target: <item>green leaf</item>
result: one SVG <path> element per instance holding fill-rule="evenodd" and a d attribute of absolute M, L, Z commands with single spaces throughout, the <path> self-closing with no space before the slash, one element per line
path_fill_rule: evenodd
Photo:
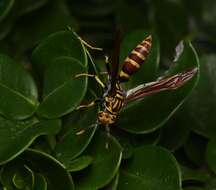
<path fill-rule="evenodd" d="M 0 31 L 0 40 L 2 40 L 7 37 L 7 36 L 10 32 L 12 28 L 12 24 L 10 20 L 8 19 L 6 19 L 0 23 L 1 26 Z M 1 50 L 1 53 L 5 53 L 5 50 L 3 49 L 2 48 L 2 47 L 5 48 L 7 53 L 8 48 L 3 46 L 7 46 L 8 45 L 6 41 L 6 43 L 2 41 L 1 42 L 1 46 L 2 46 L 0 50 Z"/>
<path fill-rule="evenodd" d="M 122 168 L 120 173 L 118 189 L 120 190 L 124 189 L 125 190 L 130 190 L 136 187 L 136 190 L 142 190 L 146 189 L 157 190 L 181 190 L 181 173 L 178 164 L 173 156 L 166 150 L 162 148 L 150 145 L 149 146 L 145 146 L 135 149 L 134 153 L 132 158 L 125 163 Z"/>
<path fill-rule="evenodd" d="M 0 177 L 1 181 L 4 186 L 5 187 L 10 190 L 17 189 L 32 189 L 34 181 L 34 175 L 32 171 L 25 165 L 23 161 L 18 159 L 18 160 L 13 161 L 5 165 L 1 171 L 1 175 Z"/>
<path fill-rule="evenodd" d="M 216 120 L 215 114 L 216 116 L 216 103 L 215 99 L 216 95 L 216 86 L 215 82 L 216 78 L 216 69 L 215 64 L 216 60 L 216 56 L 212 54 L 213 55 L 206 55 L 201 58 L 200 65 L 200 79 L 198 84 L 191 95 L 185 103 L 184 108 L 185 106 L 185 113 L 186 119 L 190 121 L 191 128 L 197 133 L 205 137 L 215 139 L 216 137 L 216 130 L 215 126 Z"/>
<path fill-rule="evenodd" d="M 20 22 L 16 27 L 11 38 L 12 43 L 16 46 L 18 52 L 17 53 L 22 54 L 30 50 L 36 46 L 40 41 L 44 39 L 49 35 L 55 32 L 67 29 L 67 25 L 77 30 L 77 24 L 75 20 L 71 15 L 68 8 L 65 4 L 67 2 L 55 0 L 50 2 L 45 6 L 40 9 L 41 10 L 31 12 L 30 14 L 24 15 L 25 16 L 22 22 Z M 17 3 L 19 7 L 17 7 L 19 14 L 22 14 L 33 10 L 38 8 L 48 1 L 44 0 L 34 1 L 32 0 L 24 6 L 22 5 L 25 0 L 22 0 Z M 55 20 L 55 23 L 50 21 Z"/>
<path fill-rule="evenodd" d="M 36 174 L 35 177 L 35 190 L 47 190 L 47 184 L 46 180 L 44 176 L 40 174 Z"/>
<path fill-rule="evenodd" d="M 118 126 L 122 129 L 132 133 L 138 133 L 136 134 L 144 133 L 148 133 L 154 131 L 159 128 L 162 127 L 186 99 L 196 84 L 200 75 L 198 73 L 195 77 L 182 87 L 176 90 L 163 92 L 144 98 L 143 100 L 132 103 L 124 108 L 121 114 L 118 122 Z M 196 53 L 193 47 L 190 42 L 184 42 L 184 50 L 177 62 L 174 68 L 169 71 L 169 75 L 173 75 L 177 73 L 182 72 L 190 68 L 199 67 L 198 58 Z"/>
<path fill-rule="evenodd" d="M 49 155 L 45 153 L 31 149 L 29 149 L 23 153 L 21 157 L 26 161 L 28 165 L 33 171 L 37 171 L 45 177 L 49 183 L 46 184 L 48 184 L 48 188 L 46 189 L 58 190 L 62 189 L 63 190 L 74 190 L 74 186 L 73 181 L 71 176 L 66 170 L 64 166 L 55 159 Z"/>
<path fill-rule="evenodd" d="M 208 189 L 197 187 L 186 187 L 188 188 L 184 188 L 184 190 L 206 190 Z"/>
<path fill-rule="evenodd" d="M 181 107 L 173 116 L 170 120 L 166 123 L 161 132 L 160 141 L 159 143 L 164 147 L 172 151 L 178 150 L 177 149 L 184 145 L 187 140 L 189 136 L 191 124 L 190 120 L 187 119 L 187 117 L 185 117 L 185 110 Z"/>
<path fill-rule="evenodd" d="M 207 149 L 206 154 L 207 162 L 211 170 L 215 173 L 216 173 L 216 165 L 215 161 L 216 157 L 216 152 L 215 148 L 216 144 L 216 140 L 213 140 L 209 141 L 209 142 L 207 146 Z"/>
<path fill-rule="evenodd" d="M 91 164 L 93 160 L 91 156 L 82 156 L 78 158 L 74 160 L 73 160 L 69 163 L 67 163 L 66 167 L 68 171 L 73 172 L 79 171 L 82 170 L 87 167 Z"/>
<path fill-rule="evenodd" d="M 124 131 L 116 128 L 112 128 L 112 133 L 119 142 L 121 145 L 123 149 L 123 153 L 122 157 L 123 159 L 127 159 L 131 157 L 133 154 L 134 148 L 140 147 L 144 145 L 153 145 L 157 144 L 160 138 L 160 132 L 158 131 L 148 134 L 138 134 L 140 135 L 135 134 L 131 134 Z"/>
<path fill-rule="evenodd" d="M 24 151 L 38 136 L 43 135 L 48 135 L 55 134 L 59 131 L 60 127 L 60 121 L 58 120 L 51 120 L 36 122 L 38 121 L 32 120 L 24 122 L 20 122 L 10 121 L 0 117 L 0 145 L 1 143 L 0 150 L 0 165 L 1 165 L 13 159 L 18 155 Z"/>
<path fill-rule="evenodd" d="M 205 156 L 207 140 L 201 136 L 197 135 L 193 133 L 191 133 L 187 141 L 184 146 L 184 149 L 186 154 L 191 161 L 198 166 L 202 166 L 205 162 Z"/>
<path fill-rule="evenodd" d="M 67 163 L 71 161 L 75 158 L 79 156 L 86 148 L 92 139 L 97 127 L 92 125 L 96 124 L 97 118 L 98 109 L 97 106 L 91 108 L 73 112 L 69 117 L 65 124 L 64 128 L 69 129 L 64 132 L 60 135 L 59 140 L 59 141 L 56 146 L 55 151 L 57 159 L 63 163 L 63 164 L 67 165 Z M 83 130 L 84 128 L 85 132 L 84 133 L 80 135 L 76 135 L 76 133 Z"/>
<path fill-rule="evenodd" d="M 15 0 L 2 0 L 0 3 L 0 22 L 7 16 L 14 4 Z"/>
<path fill-rule="evenodd" d="M 119 179 L 119 173 L 117 173 L 114 179 L 106 186 L 101 190 L 117 190 L 118 183 Z"/>
<path fill-rule="evenodd" d="M 32 56 L 33 62 L 36 67 L 40 72 L 45 69 L 51 64 L 52 64 L 55 59 L 59 57 L 64 56 L 72 57 L 78 60 L 85 66 L 87 66 L 87 58 L 86 53 L 83 46 L 74 34 L 73 32 L 69 31 L 61 31 L 50 35 L 50 36 L 40 43 L 33 52 Z"/>
<path fill-rule="evenodd" d="M 152 12 L 151 7 L 149 7 L 150 2 L 142 1 L 124 1 L 120 0 L 122 1 L 115 1 L 117 6 L 116 11 L 116 20 L 119 26 L 121 26 L 124 30 L 125 31 L 130 31 L 137 28 L 148 28 L 150 23 L 149 23 L 152 16 Z"/>
<path fill-rule="evenodd" d="M 203 182 L 205 183 L 210 177 L 211 176 L 207 173 L 201 170 L 196 169 L 192 169 L 185 166 L 181 166 L 182 176 L 182 181 L 192 181 Z"/>
<path fill-rule="evenodd" d="M 30 0 L 18 0 L 20 1 L 15 4 L 15 8 L 18 13 L 18 16 L 20 16 L 27 13 L 31 12 L 45 5 L 48 1 L 49 0 L 36 0 L 38 1 Z"/>
<path fill-rule="evenodd" d="M 34 183 L 34 175 L 30 168 L 28 168 L 28 167 L 24 165 L 23 170 L 21 171 L 18 170 L 14 175 L 12 181 L 13 179 L 14 186 L 15 186 L 19 189 L 27 188 L 31 189 L 33 187 Z"/>
<path fill-rule="evenodd" d="M 0 65 L 1 69 L 0 76 L 0 89 L 1 93 L 0 100 L 0 111 L 4 116 L 9 117 L 15 119 L 24 119 L 31 116 L 34 112 L 38 104 L 37 99 L 37 89 L 35 84 L 32 78 L 21 66 L 17 64 L 10 58 L 4 55 L 0 55 Z"/>
<path fill-rule="evenodd" d="M 214 190 L 216 187 L 216 178 L 214 177 L 213 177 L 207 182 L 206 189 L 207 190 Z"/>
<path fill-rule="evenodd" d="M 185 7 L 183 7 L 182 2 L 181 0 L 172 0 L 174 1 L 166 0 L 161 1 L 159 0 L 154 0 L 152 2 L 154 18 L 154 22 L 156 27 L 156 30 L 159 35 L 159 36 L 161 43 L 161 54 L 164 55 L 168 55 L 172 56 L 172 52 L 177 43 L 181 40 L 187 35 L 189 27 L 188 26 L 188 19 L 189 19 L 186 13 Z"/>
<path fill-rule="evenodd" d="M 46 70 L 45 75 L 45 79 L 43 93 L 43 98 L 42 102 L 38 108 L 37 113 L 43 117 L 48 118 L 57 118 L 69 113 L 75 109 L 81 102 L 86 92 L 87 88 L 87 77 L 83 77 L 75 78 L 76 74 L 87 73 L 87 69 L 79 61 L 69 57 L 60 57 L 55 59 L 50 67 Z"/>
<path fill-rule="evenodd" d="M 144 63 L 138 71 L 138 72 L 131 76 L 130 80 L 125 84 L 128 89 L 129 89 L 138 85 L 145 82 L 153 80 L 156 78 L 156 74 L 159 64 L 160 58 L 160 54 L 159 41 L 157 35 L 153 33 L 147 32 L 144 30 L 137 30 L 127 34 L 127 35 L 124 39 L 121 45 L 120 60 L 122 64 L 124 60 L 133 49 L 140 43 L 149 35 L 151 34 L 152 36 L 152 47 L 150 53 Z"/>
<path fill-rule="evenodd" d="M 121 159 L 122 154 L 120 145 L 118 143 L 114 138 L 115 137 L 108 137 L 106 134 L 102 133 L 97 133 L 94 137 L 93 141 L 87 149 L 85 153 L 83 154 L 92 156 L 93 160 L 91 167 L 88 168 L 88 170 L 84 170 L 78 173 L 75 177 L 75 185 L 77 190 L 87 190 L 98 189 L 108 184 L 114 177 L 117 172 L 120 165 Z M 108 148 L 106 148 L 106 145 L 108 145 Z"/>

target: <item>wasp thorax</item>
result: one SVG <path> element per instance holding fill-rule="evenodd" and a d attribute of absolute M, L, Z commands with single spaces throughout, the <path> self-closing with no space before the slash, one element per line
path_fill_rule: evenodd
<path fill-rule="evenodd" d="M 113 124 L 115 122 L 116 118 L 116 116 L 104 111 L 100 111 L 98 114 L 98 119 L 100 123 L 104 125 Z"/>

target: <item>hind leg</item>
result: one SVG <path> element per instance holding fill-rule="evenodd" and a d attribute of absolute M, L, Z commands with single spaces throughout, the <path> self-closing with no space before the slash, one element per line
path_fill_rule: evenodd
<path fill-rule="evenodd" d="M 105 145 L 105 148 L 108 149 L 109 147 L 109 142 L 108 142 L 111 136 L 110 129 L 109 125 L 106 125 L 105 128 L 107 135 L 107 141 Z"/>
<path fill-rule="evenodd" d="M 85 129 L 82 129 L 74 134 L 78 135 L 77 136 L 81 135 L 85 133 L 87 129 L 94 128 L 96 128 L 98 125 L 98 123 L 96 123 L 91 125 Z"/>

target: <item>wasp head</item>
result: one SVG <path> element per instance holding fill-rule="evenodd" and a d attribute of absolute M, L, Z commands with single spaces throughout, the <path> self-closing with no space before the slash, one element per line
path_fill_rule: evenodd
<path fill-rule="evenodd" d="M 115 122 L 116 118 L 116 116 L 104 111 L 100 111 L 98 114 L 98 118 L 99 122 L 103 125 L 107 125 L 112 124 Z"/>

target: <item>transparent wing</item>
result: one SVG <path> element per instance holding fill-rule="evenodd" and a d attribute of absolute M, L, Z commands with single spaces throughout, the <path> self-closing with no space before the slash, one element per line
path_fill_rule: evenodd
<path fill-rule="evenodd" d="M 147 96 L 155 94 L 162 91 L 170 90 L 174 90 L 182 86 L 191 79 L 192 79 L 195 74 L 197 73 L 198 69 L 199 68 L 193 68 L 181 73 L 179 73 L 177 74 L 167 78 L 162 79 L 152 82 L 140 85 L 132 89 L 127 91 L 126 96 L 125 104 L 126 102 L 126 104 L 133 101 L 142 99 Z"/>

